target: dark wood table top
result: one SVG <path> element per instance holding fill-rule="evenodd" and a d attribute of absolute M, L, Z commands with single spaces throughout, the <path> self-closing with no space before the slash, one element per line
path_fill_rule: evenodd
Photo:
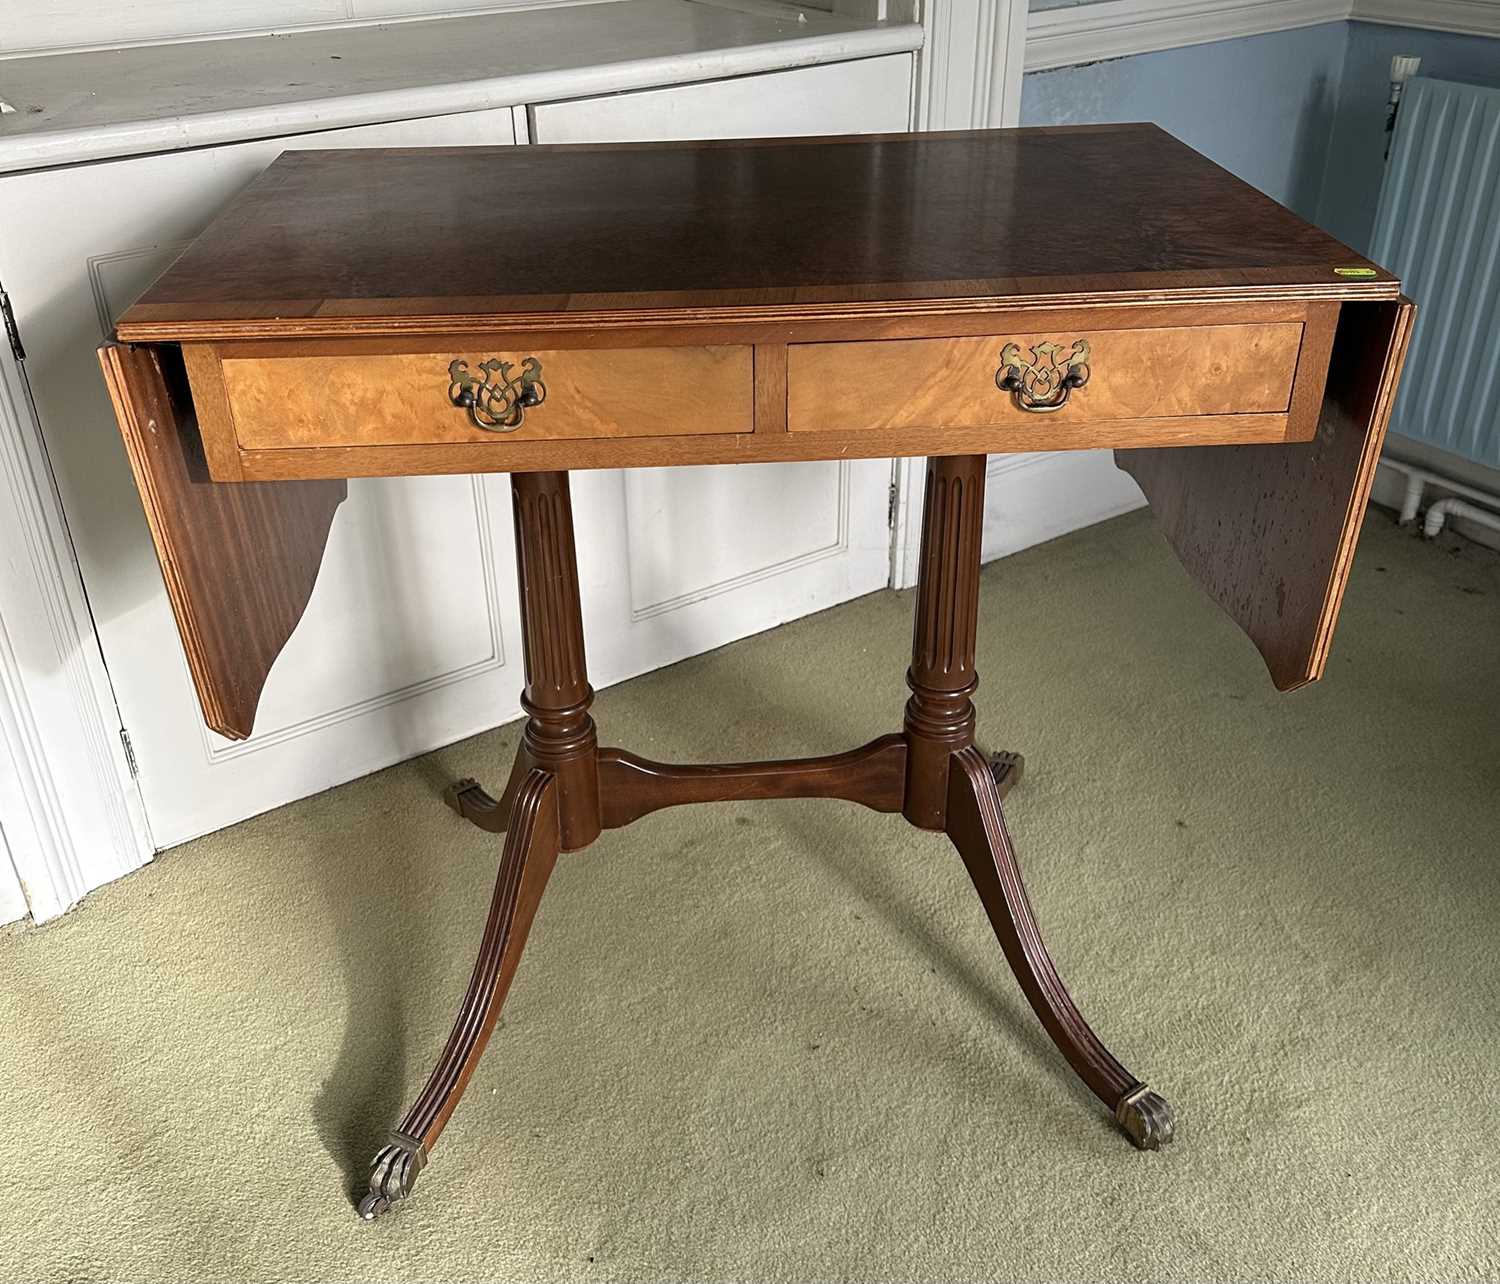
<path fill-rule="evenodd" d="M 870 315 L 1119 300 L 1228 301 L 1283 297 L 1341 299 L 1395 298 L 1395 278 L 1153 125 L 1115 125 L 736 142 L 286 152 L 244 190 L 120 320 L 119 337 L 138 340 L 412 333 L 462 325 L 640 325 L 689 312 L 702 321 Z"/>

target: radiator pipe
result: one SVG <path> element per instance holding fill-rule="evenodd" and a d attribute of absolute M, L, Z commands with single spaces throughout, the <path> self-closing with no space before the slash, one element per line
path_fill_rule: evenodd
<path fill-rule="evenodd" d="M 1463 497 L 1494 507 L 1500 507 L 1500 496 L 1493 494 L 1401 460 L 1381 456 L 1379 466 L 1390 468 L 1406 477 L 1406 485 L 1400 515 L 1401 524 L 1408 525 L 1416 520 L 1425 485 L 1430 484 Z"/>
<path fill-rule="evenodd" d="M 1410 55 L 1398 55 L 1392 58 L 1390 69 L 1390 88 L 1387 109 L 1385 159 L 1389 158 L 1401 97 L 1407 81 L 1417 74 L 1421 63 L 1421 57 Z"/>
<path fill-rule="evenodd" d="M 1439 535 L 1447 516 L 1459 517 L 1500 533 L 1500 515 L 1478 507 L 1458 497 L 1446 497 L 1432 504 L 1426 511 L 1422 533 L 1429 539 Z"/>

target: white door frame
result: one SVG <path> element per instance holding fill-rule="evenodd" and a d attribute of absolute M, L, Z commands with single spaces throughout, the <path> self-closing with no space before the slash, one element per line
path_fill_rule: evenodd
<path fill-rule="evenodd" d="M 0 337 L 0 550 L 0 722 L 0 825 L 8 858 L 35 922 L 62 914 L 89 890 L 148 863 L 154 850 L 114 711 L 113 696 L 22 369 L 7 341 Z"/>
<path fill-rule="evenodd" d="M 922 18 L 924 40 L 919 59 L 916 128 L 926 130 L 949 130 L 1015 126 L 1019 121 L 1028 9 L 1027 0 L 927 0 Z"/>

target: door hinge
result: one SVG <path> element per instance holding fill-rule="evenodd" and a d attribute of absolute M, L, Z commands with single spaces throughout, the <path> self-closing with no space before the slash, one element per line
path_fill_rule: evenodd
<path fill-rule="evenodd" d="M 892 480 L 889 486 L 888 497 L 888 510 L 887 519 L 888 529 L 895 530 L 896 516 L 899 497 L 899 485 L 896 480 Z"/>
<path fill-rule="evenodd" d="M 119 733 L 125 756 L 128 769 L 132 778 L 139 777 L 138 764 L 132 742 L 127 730 L 121 726 Z"/>
<path fill-rule="evenodd" d="M 0 285 L 0 316 L 2 316 L 6 335 L 15 358 L 19 361 L 25 361 L 26 355 L 19 334 L 9 296 Z"/>

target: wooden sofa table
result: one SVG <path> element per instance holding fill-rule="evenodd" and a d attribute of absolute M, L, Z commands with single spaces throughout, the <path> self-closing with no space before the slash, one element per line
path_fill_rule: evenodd
<path fill-rule="evenodd" d="M 1250 635 L 1282 690 L 1321 676 L 1414 312 L 1394 278 L 1150 125 L 720 143 L 283 153 L 123 316 L 101 357 L 207 723 L 226 737 L 247 738 L 269 669 L 307 604 L 346 477 L 495 471 L 512 473 L 528 719 L 512 775 L 497 798 L 467 779 L 447 793 L 459 816 L 504 837 L 489 920 L 457 1022 L 426 1087 L 377 1157 L 360 1213 L 369 1219 L 409 1194 L 473 1072 L 495 1023 L 556 858 L 662 807 L 735 799 L 828 797 L 895 814 L 953 840 L 1026 997 L 1062 1054 L 1138 1148 L 1171 1140 L 1173 1112 L 1094 1035 L 1058 978 L 1027 900 L 1001 808 L 1022 759 L 976 748 L 973 691 L 986 454 L 1108 446 L 1140 484 L 1187 569 Z M 738 764 L 671 766 L 598 745 L 585 662 L 568 469 L 928 455 L 909 697 L 899 730 L 834 757 Z"/>

